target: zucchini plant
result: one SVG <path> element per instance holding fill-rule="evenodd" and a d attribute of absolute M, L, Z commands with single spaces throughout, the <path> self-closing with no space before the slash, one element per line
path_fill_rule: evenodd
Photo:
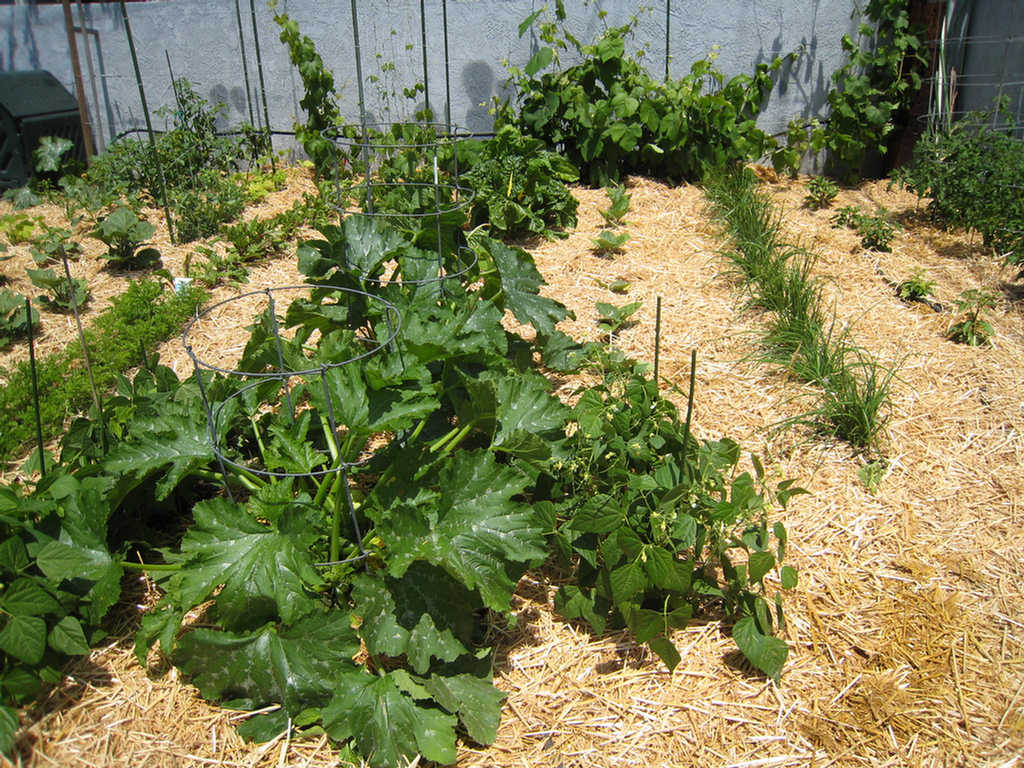
<path fill-rule="evenodd" d="M 300 248 L 299 265 L 313 287 L 283 310 L 267 309 L 254 323 L 235 375 L 203 373 L 185 382 L 158 365 L 120 381 L 102 422 L 78 419 L 62 443 L 62 462 L 32 494 L 3 496 L 7 516 L 39 525 L 20 533 L 48 590 L 74 593 L 67 615 L 81 616 L 84 638 L 110 605 L 126 569 L 146 571 L 163 589 L 163 599 L 143 619 L 135 643 L 140 662 L 157 646 L 211 701 L 256 713 L 239 727 L 246 738 L 270 739 L 287 729 L 319 729 L 373 766 L 392 766 L 419 755 L 438 763 L 454 763 L 458 735 L 486 745 L 496 737 L 504 694 L 492 685 L 493 654 L 482 623 L 487 612 L 507 617 L 518 577 L 553 555 L 570 563 L 577 580 L 561 589 L 555 606 L 568 618 L 588 621 L 598 632 L 613 624 L 627 626 L 672 668 L 680 660 L 670 635 L 697 611 L 719 604 L 734 622 L 733 638 L 755 668 L 778 678 L 787 645 L 772 634 L 782 623 L 781 601 L 765 582 L 794 586 L 795 572 L 783 564 L 786 534 L 780 523 L 769 527 L 762 472 L 734 475 L 740 448 L 729 441 L 699 444 L 690 434 L 690 410 L 684 422 L 637 365 L 599 346 L 578 344 L 555 327 L 571 313 L 539 292 L 543 281 L 528 253 L 477 233 L 464 244 L 477 257 L 472 267 L 453 259 L 439 277 L 436 252 L 422 249 L 418 233 L 385 228 L 369 217 L 350 217 Z M 593 365 L 600 381 L 572 407 L 560 401 L 533 362 L 536 354 L 548 369 L 571 372 Z M 56 609 L 35 624 L 35 646 L 27 661 L 0 644 L 6 664 L 26 663 L 43 679 L 38 641 L 65 619 Z M 506 310 L 534 331 L 526 337 L 501 326 Z M 189 528 L 181 534 L 177 507 L 191 505 Z M 775 494 L 781 502 L 800 490 L 785 482 Z M 185 620 L 203 606 L 201 627 Z M 281 368 L 309 373 L 282 378 Z"/>

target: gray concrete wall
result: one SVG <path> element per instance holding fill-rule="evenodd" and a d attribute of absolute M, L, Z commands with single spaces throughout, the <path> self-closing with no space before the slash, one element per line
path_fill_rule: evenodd
<path fill-rule="evenodd" d="M 759 122 L 770 132 L 782 131 L 794 115 L 811 116 L 823 113 L 830 74 L 843 61 L 839 38 L 856 27 L 850 16 L 855 0 L 673 0 L 670 4 L 670 71 L 679 76 L 716 46 L 717 66 L 728 76 L 753 72 L 754 64 L 791 51 L 801 51 L 800 59 L 784 68 Z M 127 5 L 151 112 L 174 103 L 167 56 L 175 77 L 187 77 L 205 98 L 227 105 L 226 122 L 234 125 L 249 118 L 234 0 L 151 0 Z M 492 124 L 486 107 L 493 96 L 503 94 L 506 61 L 523 67 L 539 43 L 532 31 L 518 38 L 517 24 L 543 3 L 538 0 L 447 0 L 452 121 L 473 131 L 488 131 Z M 367 101 L 375 118 L 388 121 L 410 116 L 419 105 L 405 98 L 401 90 L 423 79 L 419 0 L 359 0 L 358 18 Z M 104 138 L 145 125 L 118 3 L 91 3 L 84 6 L 94 77 L 90 77 L 82 35 L 79 44 L 87 96 Z M 73 79 L 61 5 L 0 6 L 0 70 L 48 69 L 73 92 Z M 291 15 L 311 38 L 336 79 L 343 114 L 356 121 L 358 106 L 350 4 L 342 1 L 280 0 L 279 9 Z M 265 2 L 255 5 L 272 128 L 289 130 L 301 112 L 302 87 Z M 583 42 L 590 42 L 605 25 L 623 24 L 637 4 L 624 0 L 568 1 L 570 30 Z M 426 12 L 429 95 L 436 114 L 444 116 L 445 59 L 441 0 L 425 0 Z M 664 72 L 666 0 L 653 0 L 650 11 L 642 14 L 631 47 L 643 53 L 649 69 L 656 76 Z M 243 34 L 253 99 L 257 108 L 257 71 L 249 4 L 242 0 Z"/>

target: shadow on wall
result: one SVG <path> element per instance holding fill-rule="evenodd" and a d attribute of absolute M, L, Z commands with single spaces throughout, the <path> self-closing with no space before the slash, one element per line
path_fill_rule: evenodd
<path fill-rule="evenodd" d="M 239 86 L 235 86 L 229 89 L 226 85 L 219 83 L 210 88 L 208 100 L 211 106 L 223 105 L 224 109 L 217 111 L 215 130 L 222 132 L 227 131 L 238 124 L 251 121 L 251 110 L 246 97 L 245 89 Z"/>
<path fill-rule="evenodd" d="M 494 78 L 492 69 L 486 61 L 476 60 L 467 64 L 462 71 L 462 84 L 467 97 L 472 106 L 465 114 L 462 126 L 472 132 L 490 132 L 493 128 L 493 120 L 489 111 L 490 101 L 494 91 Z"/>

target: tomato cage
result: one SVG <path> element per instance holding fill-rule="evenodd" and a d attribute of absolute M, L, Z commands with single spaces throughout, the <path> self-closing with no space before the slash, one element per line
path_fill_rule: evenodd
<path fill-rule="evenodd" d="M 442 295 L 448 281 L 464 279 L 478 263 L 475 253 L 465 245 L 464 227 L 468 221 L 475 192 L 459 185 L 460 142 L 471 136 L 461 128 L 429 123 L 368 123 L 348 128 L 335 138 L 334 207 L 342 227 L 347 218 L 359 217 L 371 222 L 377 229 L 401 232 L 417 247 L 389 263 L 387 268 L 376 273 L 365 270 L 361 264 L 353 264 L 355 276 L 367 286 L 437 284 Z"/>
<path fill-rule="evenodd" d="M 394 436 L 379 434 L 366 407 L 365 367 L 374 358 L 389 357 L 379 364 L 392 367 L 403 365 L 395 341 L 401 326 L 400 312 L 390 301 L 370 293 L 337 285 L 295 285 L 250 291 L 203 308 L 185 327 L 181 339 L 192 362 L 207 421 L 209 438 L 229 499 L 236 500 L 228 476 L 264 506 L 328 511 L 332 518 L 329 556 L 317 566 L 334 567 L 366 559 L 361 523 L 352 494 L 352 473 L 372 460 L 374 450 Z M 343 532 L 345 515 L 350 529 Z"/>

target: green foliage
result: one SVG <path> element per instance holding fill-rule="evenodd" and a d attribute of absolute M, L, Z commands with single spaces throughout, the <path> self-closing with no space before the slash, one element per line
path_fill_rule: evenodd
<path fill-rule="evenodd" d="M 542 22 L 537 12 L 520 25 L 521 35 L 536 22 L 543 45 L 523 70 L 510 66 L 510 81 L 516 91 L 515 107 L 507 102 L 498 109 L 498 123 L 514 123 L 526 132 L 561 150 L 589 183 L 602 186 L 619 180 L 628 173 L 680 180 L 699 179 L 708 168 L 759 157 L 774 146 L 774 141 L 756 126 L 756 118 L 772 84 L 770 72 L 780 68 L 782 60 L 759 64 L 753 76 L 741 75 L 728 79 L 714 67 L 714 54 L 693 64 L 689 74 L 677 80 L 654 80 L 636 59 L 625 55 L 625 42 L 636 22 L 605 29 L 592 45 L 583 45 L 561 25 L 566 15 L 558 10 L 556 22 Z M 583 61 L 560 71 L 541 72 L 560 63 L 559 55 L 566 51 Z"/>
<path fill-rule="evenodd" d="M 996 295 L 990 292 L 977 289 L 970 289 L 963 292 L 955 301 L 958 310 L 963 318 L 949 328 L 946 335 L 951 340 L 971 346 L 978 346 L 986 344 L 994 333 L 993 327 L 985 317 L 985 310 L 991 309 L 996 306 Z"/>
<path fill-rule="evenodd" d="M 608 209 L 602 209 L 599 212 L 604 219 L 607 225 L 615 227 L 621 226 L 627 223 L 624 218 L 629 209 L 631 195 L 626 193 L 623 185 L 613 185 L 605 188 L 606 193 L 609 197 L 610 205 Z"/>
<path fill-rule="evenodd" d="M 215 169 L 203 169 L 198 175 L 198 184 L 173 190 L 169 193 L 173 209 L 177 214 L 173 219 L 176 236 L 180 242 L 189 242 L 216 234 L 224 223 L 235 219 L 240 215 L 248 201 L 245 187 L 231 180 L 230 175 Z"/>
<path fill-rule="evenodd" d="M 573 583 L 560 588 L 555 598 L 556 609 L 568 618 L 584 619 L 600 633 L 611 623 L 624 624 L 672 669 L 681 658 L 671 641 L 672 630 L 686 625 L 708 602 L 719 602 L 734 623 L 733 638 L 752 665 L 777 680 L 788 651 L 785 643 L 771 635 L 784 622 L 779 599 L 769 602 L 764 578 L 783 564 L 787 532 L 779 522 L 769 527 L 761 464 L 754 456 L 755 476 L 734 472 L 742 451 L 732 440 L 697 442 L 689 432 L 690 412 L 682 423 L 673 405 L 659 396 L 656 383 L 642 376 L 642 366 L 603 357 L 595 368 L 601 382 L 585 390 L 571 413 L 569 458 L 554 463 L 559 472 L 557 492 L 542 511 L 553 531 L 554 547 L 572 571 Z M 780 504 L 802 491 L 787 480 L 776 489 Z M 783 587 L 795 586 L 795 571 L 783 565 Z"/>
<path fill-rule="evenodd" d="M 861 244 L 865 248 L 887 252 L 891 251 L 891 244 L 897 229 L 897 225 L 889 219 L 887 210 L 881 208 L 873 215 L 866 214 L 857 206 L 846 206 L 838 210 L 831 220 L 834 227 L 844 227 L 856 230 L 861 239 Z"/>
<path fill-rule="evenodd" d="M 812 210 L 826 209 L 830 207 L 837 196 L 839 189 L 836 183 L 823 176 L 815 176 L 806 184 L 807 194 L 804 199 L 805 205 Z"/>
<path fill-rule="evenodd" d="M 53 269 L 26 269 L 31 283 L 49 293 L 41 299 L 52 311 L 67 312 L 72 310 L 72 289 L 74 293 L 74 300 L 80 308 L 89 300 L 90 293 L 86 279 L 80 278 L 73 278 L 70 286 L 66 276 L 56 274 Z"/>
<path fill-rule="evenodd" d="M 0 753 L 11 754 L 17 722 L 15 706 L 28 705 L 46 686 L 61 681 L 61 669 L 69 657 L 88 653 L 90 644 L 102 640 L 101 619 L 120 594 L 121 567 L 116 557 L 112 557 L 102 536 L 111 510 L 94 480 L 79 481 L 63 473 L 28 495 L 15 486 L 0 488 L 0 597 L 0 696 L 5 722 L 0 731 Z"/>
<path fill-rule="evenodd" d="M 73 238 L 72 232 L 68 228 L 58 227 L 53 227 L 44 223 L 42 227 L 42 234 L 36 237 L 30 248 L 30 253 L 35 263 L 39 266 L 62 262 L 62 255 L 66 255 L 69 259 L 74 260 L 81 256 L 83 251 L 79 242 Z"/>
<path fill-rule="evenodd" d="M 5 236 L 11 245 L 18 245 L 31 241 L 35 235 L 36 224 L 41 222 L 39 218 L 30 217 L 25 214 L 13 213 L 0 216 L 0 234 Z"/>
<path fill-rule="evenodd" d="M 599 316 L 598 325 L 611 337 L 619 330 L 633 324 L 630 319 L 642 305 L 642 302 L 632 302 L 621 306 L 617 306 L 602 302 L 597 302 L 596 307 Z"/>
<path fill-rule="evenodd" d="M 486 142 L 460 141 L 458 146 L 460 169 L 468 167 L 468 173 L 460 173 L 459 182 L 475 191 L 471 219 L 473 227 L 489 222 L 491 234 L 501 237 L 516 237 L 525 235 L 566 236 L 564 231 L 576 225 L 578 204 L 566 185 L 578 180 L 579 174 L 569 161 L 557 153 L 547 150 L 540 140 L 524 136 L 514 125 L 505 125 L 498 128 L 495 136 Z"/>
<path fill-rule="evenodd" d="M 41 138 L 39 146 L 33 152 L 35 169 L 40 172 L 58 172 L 64 162 L 64 156 L 74 147 L 73 142 L 65 138 L 50 136 L 45 136 Z"/>
<path fill-rule="evenodd" d="M 155 227 L 126 205 L 120 205 L 100 221 L 95 229 L 91 232 L 92 236 L 102 241 L 109 248 L 104 257 L 117 266 L 130 269 L 139 269 L 148 266 L 159 259 L 160 255 L 156 248 L 140 248 L 155 232 Z"/>
<path fill-rule="evenodd" d="M 1024 143 L 1003 128 L 1004 121 L 1012 118 L 1005 110 L 1005 100 L 996 114 L 981 113 L 968 116 L 950 128 L 925 134 L 915 146 L 913 164 L 898 170 L 896 178 L 921 197 L 930 197 L 929 210 L 948 225 L 979 231 L 985 243 L 1010 264 L 1024 264 L 1024 184 L 1021 180 L 1021 170 L 1024 166 Z"/>
<path fill-rule="evenodd" d="M 628 232 L 618 232 L 611 230 L 602 230 L 597 237 L 591 239 L 594 251 L 600 255 L 608 255 L 621 252 L 623 246 L 631 237 Z"/>
<path fill-rule="evenodd" d="M 6 190 L 0 198 L 1 199 L 10 201 L 15 211 L 20 210 L 41 204 L 43 202 L 42 198 L 38 195 L 28 186 L 25 186 Z"/>
<path fill-rule="evenodd" d="M 63 187 L 72 199 L 91 212 L 124 198 L 134 199 L 143 194 L 162 204 L 165 188 L 176 234 L 183 243 L 213 235 L 224 222 L 236 219 L 248 201 L 249 176 L 237 173 L 240 164 L 258 162 L 258 153 L 265 150 L 264 135 L 244 127 L 237 136 L 218 136 L 215 129 L 217 117 L 224 105 L 212 106 L 195 92 L 188 80 L 180 79 L 173 82 L 177 108 L 163 113 L 173 121 L 173 128 L 157 136 L 155 151 L 145 142 L 125 138 L 114 142 L 95 159 L 83 178 L 84 185 L 70 179 Z"/>
<path fill-rule="evenodd" d="M 332 142 L 342 121 L 337 105 L 333 75 L 325 66 L 311 39 L 299 33 L 298 24 L 285 13 L 277 13 L 275 1 L 271 6 L 274 10 L 274 20 L 281 27 L 280 39 L 288 48 L 291 62 L 297 69 L 303 84 L 304 94 L 300 104 L 307 114 L 307 122 L 295 124 L 296 137 L 320 175 L 329 176 L 334 175 L 336 163 L 336 152 Z"/>
<path fill-rule="evenodd" d="M 909 277 L 898 284 L 896 291 L 898 296 L 905 301 L 920 301 L 928 298 L 934 295 L 935 282 L 929 279 L 922 269 L 915 269 Z"/>
<path fill-rule="evenodd" d="M 33 327 L 38 327 L 39 317 L 35 309 L 31 309 L 31 316 L 26 309 L 25 297 L 14 293 L 5 288 L 0 288 L 0 349 L 7 347 L 14 341 L 27 335 L 30 321 Z"/>
<path fill-rule="evenodd" d="M 790 123 L 788 148 L 773 157 L 776 168 L 796 168 L 807 149 L 815 151 L 828 150 L 832 173 L 851 181 L 859 177 L 867 154 L 873 152 L 885 155 L 893 134 L 906 124 L 909 106 L 922 85 L 922 72 L 928 65 L 926 40 L 923 31 L 911 26 L 907 0 L 869 0 L 863 10 L 855 6 L 852 18 L 862 17 L 856 40 L 845 34 L 840 42 L 848 60 L 832 74 L 833 88 L 828 92 L 829 115 L 826 123 L 796 119 Z"/>
<path fill-rule="evenodd" d="M 870 493 L 877 493 L 880 488 L 882 482 L 888 473 L 889 467 L 888 462 L 883 459 L 878 459 L 866 462 L 858 469 L 857 473 L 858 477 Z"/>
<path fill-rule="evenodd" d="M 151 349 L 180 330 L 205 295 L 197 291 L 175 294 L 156 281 L 142 280 L 131 283 L 124 293 L 113 299 L 112 306 L 97 317 L 93 328 L 86 330 L 85 335 L 98 388 L 106 389 L 114 385 L 119 374 L 139 364 L 140 345 Z M 91 396 L 79 345 L 74 343 L 62 351 L 37 360 L 44 438 L 51 439 L 59 436 L 65 418 L 88 406 Z M 0 460 L 8 460 L 24 450 L 34 438 L 33 398 L 29 365 L 24 362 L 2 372 L 7 384 L 0 391 L 0 417 L 6 427 L 0 433 Z M 24 315 L 24 300 L 19 311 Z"/>

